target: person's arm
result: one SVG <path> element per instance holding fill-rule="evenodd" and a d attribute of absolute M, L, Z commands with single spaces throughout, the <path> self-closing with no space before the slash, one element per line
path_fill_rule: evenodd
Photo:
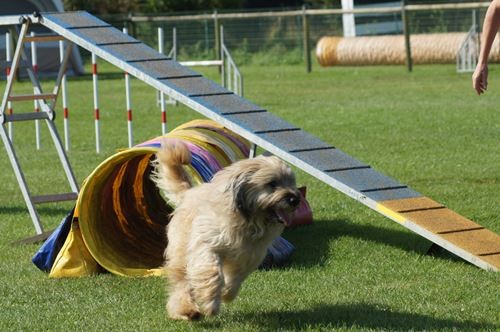
<path fill-rule="evenodd" d="M 488 81 L 487 83 L 488 75 L 488 59 L 495 36 L 500 26 L 500 0 L 493 0 L 490 5 L 486 13 L 483 25 L 483 30 L 481 40 L 481 47 L 477 66 L 472 77 L 473 87 L 479 95 L 487 89 Z"/>

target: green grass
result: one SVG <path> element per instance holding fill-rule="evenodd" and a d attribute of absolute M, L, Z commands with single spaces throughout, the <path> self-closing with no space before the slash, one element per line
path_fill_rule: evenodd
<path fill-rule="evenodd" d="M 500 330 L 500 275 L 482 270 L 448 254 L 426 255 L 429 242 L 300 171 L 298 175 L 299 183 L 306 184 L 315 219 L 315 225 L 286 231 L 284 236 L 298 248 L 287 267 L 253 273 L 244 285 L 240 296 L 234 303 L 224 307 L 220 316 L 193 323 L 173 322 L 166 318 L 164 309 L 165 293 L 163 280 L 159 278 L 126 278 L 110 275 L 73 279 L 50 279 L 29 261 L 40 245 L 12 245 L 13 241 L 35 234 L 6 154 L 0 153 L 0 273 L 0 330 L 111 330 L 115 331 L 198 330 L 254 331 L 265 330 Z M 500 168 L 500 66 L 491 66 L 490 91 L 479 98 L 473 93 L 469 75 L 457 75 L 453 66 L 416 66 L 410 75 L 403 66 L 318 68 L 307 75 L 303 66 L 243 67 L 246 97 L 386 174 L 500 234 Z M 101 77 L 100 85 L 102 153 L 96 156 L 94 146 L 91 77 L 69 81 L 72 143 L 69 157 L 80 182 L 104 159 L 127 144 L 123 75 L 110 73 Z M 15 140 L 26 175 L 34 194 L 68 190 L 45 129 L 42 151 L 35 150 L 33 124 L 15 123 Z M 159 111 L 155 104 L 155 92 L 134 79 L 133 98 L 135 141 L 140 142 L 160 134 Z M 39 208 L 46 230 L 53 228 L 71 207 L 70 203 L 44 205 Z M 169 109 L 170 127 L 200 116 L 180 105 Z M 29 86 L 22 83 L 20 91 L 29 91 Z M 57 122 L 62 134 L 62 120 L 59 116 Z M 208 69 L 207 74 L 216 78 L 216 74 Z M 31 102 L 18 107 L 31 108 Z"/>

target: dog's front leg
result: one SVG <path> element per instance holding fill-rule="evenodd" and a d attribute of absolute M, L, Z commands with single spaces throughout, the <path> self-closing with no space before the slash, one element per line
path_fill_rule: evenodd
<path fill-rule="evenodd" d="M 192 296 L 200 311 L 204 315 L 209 316 L 217 314 L 220 308 L 221 300 L 221 291 L 224 284 L 221 267 L 222 263 L 220 257 L 205 246 L 197 246 L 195 250 L 190 250 L 187 269 L 187 277 L 189 281 Z"/>
<path fill-rule="evenodd" d="M 230 262 L 226 262 L 223 269 L 224 275 L 224 286 L 222 292 L 222 301 L 226 303 L 230 302 L 234 300 L 238 294 L 240 289 L 243 282 L 246 278 L 250 272 L 238 267 L 237 264 L 231 264 Z"/>

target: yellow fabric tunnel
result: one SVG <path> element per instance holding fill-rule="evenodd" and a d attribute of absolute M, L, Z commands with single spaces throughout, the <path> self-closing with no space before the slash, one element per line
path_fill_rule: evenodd
<path fill-rule="evenodd" d="M 175 208 L 167 203 L 150 178 L 152 170 L 151 162 L 161 143 L 162 136 L 157 138 L 119 152 L 102 162 L 85 180 L 78 197 L 69 236 L 57 256 L 50 272 L 50 277 L 84 276 L 105 270 L 115 274 L 127 276 L 137 276 L 158 275 L 163 261 L 163 253 L 167 243 L 165 228 L 169 221 L 169 215 Z M 209 120 L 195 120 L 178 127 L 165 137 L 182 139 L 189 148 L 193 157 L 192 164 L 187 167 L 193 178 L 199 183 L 209 181 L 213 174 L 220 169 L 239 159 L 247 158 L 249 153 L 249 143 L 238 135 Z"/>

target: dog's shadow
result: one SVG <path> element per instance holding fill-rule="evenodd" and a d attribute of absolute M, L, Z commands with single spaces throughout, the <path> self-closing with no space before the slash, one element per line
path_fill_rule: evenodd
<path fill-rule="evenodd" d="M 336 305 L 324 304 L 305 310 L 277 311 L 259 312 L 258 317 L 253 313 L 233 312 L 238 320 L 256 324 L 258 329 L 275 330 L 332 329 L 351 326 L 355 326 L 363 330 L 379 329 L 402 330 L 450 329 L 465 330 L 493 330 L 499 327 L 490 324 L 472 321 L 461 321 L 449 319 L 441 319 L 426 315 L 396 311 L 381 304 L 357 303 L 359 304 L 340 304 Z"/>
<path fill-rule="evenodd" d="M 333 220 L 317 220 L 311 225 L 301 226 L 286 230 L 283 235 L 284 238 L 293 244 L 296 248 L 287 266 L 298 266 L 309 267 L 323 265 L 328 258 L 335 241 L 342 237 L 351 237 L 394 247 L 402 250 L 419 254 L 426 254 L 431 245 L 429 241 L 404 229 L 400 230 L 396 230 L 379 227 L 372 225 L 362 225 L 354 223 L 346 219 L 335 219 Z"/>

